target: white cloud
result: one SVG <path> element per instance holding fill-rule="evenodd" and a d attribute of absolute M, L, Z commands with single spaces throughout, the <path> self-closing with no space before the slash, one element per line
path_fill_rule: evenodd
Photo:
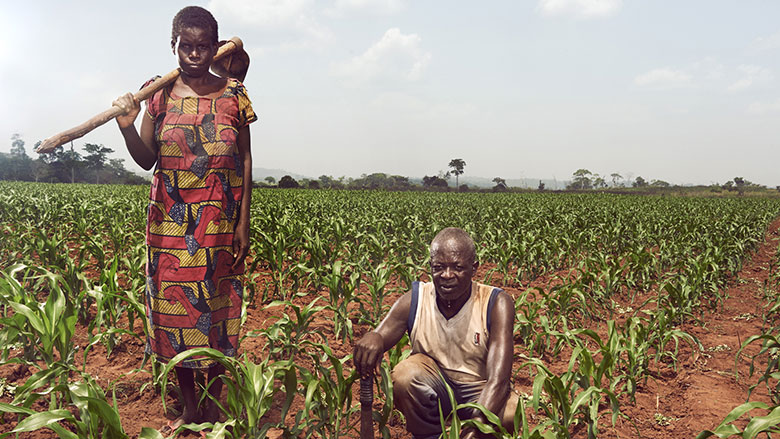
<path fill-rule="evenodd" d="M 360 12 L 377 15 L 389 15 L 397 13 L 403 10 L 406 7 L 405 0 L 336 0 L 334 6 L 324 12 L 328 15 L 339 17 L 352 12 Z"/>
<path fill-rule="evenodd" d="M 780 49 L 780 32 L 764 37 L 758 37 L 750 44 L 749 49 L 752 52 L 760 52 Z"/>
<path fill-rule="evenodd" d="M 609 17 L 617 13 L 622 6 L 622 0 L 539 0 L 537 7 L 537 11 L 545 16 L 570 16 L 581 19 L 587 19 Z"/>
<path fill-rule="evenodd" d="M 760 115 L 772 113 L 776 113 L 780 112 L 780 99 L 773 102 L 755 102 L 749 105 L 748 109 L 748 113 Z"/>
<path fill-rule="evenodd" d="M 737 69 L 741 72 L 742 77 L 728 87 L 727 90 L 732 92 L 736 92 L 744 90 L 754 85 L 768 82 L 772 80 L 773 76 L 770 70 L 759 66 L 751 65 L 740 65 Z"/>
<path fill-rule="evenodd" d="M 693 63 L 689 71 L 694 72 L 692 75 L 701 78 L 706 81 L 718 81 L 724 78 L 725 73 L 724 72 L 725 67 L 715 57 L 706 57 L 701 60 Z"/>
<path fill-rule="evenodd" d="M 671 88 L 687 86 L 691 83 L 692 76 L 684 71 L 667 68 L 658 68 L 638 76 L 634 79 L 634 83 L 639 86 L 662 88 Z"/>
<path fill-rule="evenodd" d="M 387 30 L 381 39 L 362 54 L 354 57 L 348 61 L 331 66 L 331 73 L 335 75 L 358 83 L 362 83 L 377 79 L 383 79 L 415 81 L 422 77 L 432 57 L 431 53 L 424 50 L 421 46 L 421 38 L 416 34 L 402 34 L 398 27 Z"/>
<path fill-rule="evenodd" d="M 318 21 L 314 0 L 309 0 L 211 0 L 207 8 L 219 19 L 221 28 L 226 28 L 225 23 L 247 28 L 252 32 L 259 32 L 263 37 L 259 39 L 268 42 L 276 49 L 290 49 L 309 48 L 320 44 L 332 38 L 332 32 Z"/>
<path fill-rule="evenodd" d="M 473 121 L 479 111 L 477 107 L 471 103 L 449 102 L 433 102 L 401 92 L 385 92 L 379 94 L 369 102 L 371 107 L 381 111 L 385 114 L 402 114 L 412 119 L 429 121 L 437 121 L 445 123 L 455 120 L 465 121 L 469 119 Z"/>

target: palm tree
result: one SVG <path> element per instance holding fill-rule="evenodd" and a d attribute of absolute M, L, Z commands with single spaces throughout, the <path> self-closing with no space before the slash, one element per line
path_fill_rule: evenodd
<path fill-rule="evenodd" d="M 461 159 L 452 159 L 449 163 L 449 167 L 453 168 L 452 172 L 456 177 L 456 189 L 459 190 L 458 177 L 459 175 L 463 174 L 465 165 L 466 165 L 465 161 Z"/>

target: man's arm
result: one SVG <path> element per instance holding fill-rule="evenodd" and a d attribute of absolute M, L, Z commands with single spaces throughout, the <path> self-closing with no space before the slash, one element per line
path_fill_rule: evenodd
<path fill-rule="evenodd" d="M 355 345 L 353 351 L 353 361 L 358 372 L 362 376 L 367 376 L 377 365 L 385 352 L 396 345 L 406 331 L 411 302 L 411 293 L 408 292 L 395 302 L 385 318 L 376 329 L 365 334 Z"/>
<path fill-rule="evenodd" d="M 510 295 L 502 291 L 498 296 L 491 312 L 491 327 L 488 350 L 487 363 L 487 383 L 479 397 L 477 403 L 482 405 L 500 418 L 510 394 L 510 382 L 514 352 L 513 329 L 514 311 L 514 303 Z M 486 423 L 484 416 L 477 410 L 473 419 Z M 464 438 L 476 437 L 477 431 L 465 431 Z"/>

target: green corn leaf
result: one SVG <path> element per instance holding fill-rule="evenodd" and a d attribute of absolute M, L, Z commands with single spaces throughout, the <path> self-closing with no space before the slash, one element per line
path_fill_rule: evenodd
<path fill-rule="evenodd" d="M 165 437 L 158 431 L 152 428 L 146 427 L 142 427 L 141 431 L 139 435 L 139 439 L 165 439 Z"/>
<path fill-rule="evenodd" d="M 11 432 L 27 432 L 37 430 L 41 428 L 49 426 L 63 420 L 74 420 L 73 416 L 68 410 L 62 409 L 53 410 L 44 412 L 39 412 L 31 415 L 22 420 Z"/>
<path fill-rule="evenodd" d="M 753 439 L 757 437 L 757 435 L 763 432 L 776 432 L 780 431 L 778 427 L 780 423 L 780 407 L 775 407 L 768 415 L 759 417 L 752 418 L 746 427 L 743 433 L 743 439 Z"/>

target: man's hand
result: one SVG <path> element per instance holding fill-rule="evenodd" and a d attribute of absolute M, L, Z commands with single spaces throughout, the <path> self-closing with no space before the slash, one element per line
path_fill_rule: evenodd
<path fill-rule="evenodd" d="M 373 370 L 377 369 L 378 364 L 384 352 L 384 340 L 381 334 L 371 331 L 364 335 L 355 345 L 353 349 L 353 361 L 356 368 L 361 377 L 367 377 Z"/>

